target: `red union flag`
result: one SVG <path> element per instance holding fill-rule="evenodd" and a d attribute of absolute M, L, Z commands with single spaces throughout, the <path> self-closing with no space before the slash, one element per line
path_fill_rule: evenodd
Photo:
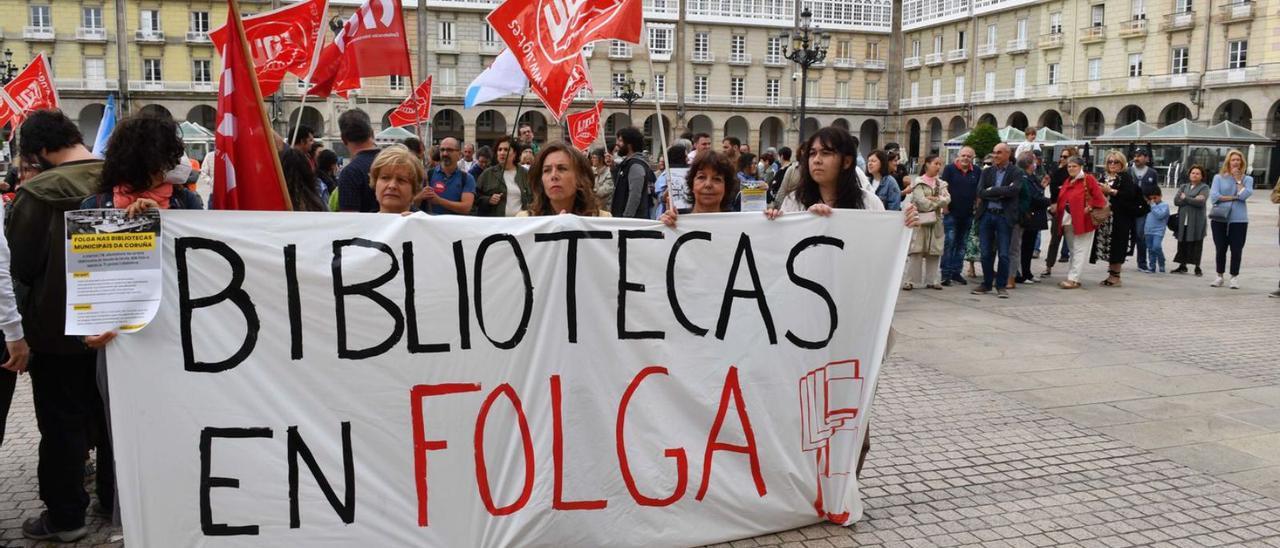
<path fill-rule="evenodd" d="M 392 127 L 399 127 L 418 124 L 424 120 L 430 120 L 432 76 L 428 76 L 426 80 L 415 90 L 413 94 L 409 97 L 390 114 L 389 121 Z"/>
<path fill-rule="evenodd" d="M 246 37 L 249 43 L 256 74 L 263 95 L 271 95 L 277 91 L 286 73 L 291 73 L 300 78 L 305 78 L 310 74 L 322 40 L 329 0 L 305 0 L 292 5 L 246 18 L 242 21 Z M 227 42 L 227 25 L 211 31 L 209 36 L 217 51 L 222 51 Z"/>
<path fill-rule="evenodd" d="M 599 132 L 602 102 L 598 101 L 592 109 L 568 114 L 566 118 L 570 137 L 573 145 L 580 150 L 587 151 L 592 143 L 597 139 Z"/>
<path fill-rule="evenodd" d="M 0 103 L 0 127 L 9 122 L 13 122 L 15 127 L 25 118 L 25 114 L 34 110 L 59 108 L 59 101 L 47 59 L 41 52 L 17 77 L 4 87 L 4 96 Z"/>
<path fill-rule="evenodd" d="M 404 25 L 402 6 L 400 0 L 366 0 L 347 20 L 332 42 L 322 50 L 312 81 L 314 85 L 307 95 L 325 97 L 335 92 L 345 97 L 347 91 L 360 88 L 360 78 L 395 75 L 412 76 L 411 64 Z"/>
<path fill-rule="evenodd" d="M 597 40 L 616 39 L 639 44 L 643 23 L 643 0 L 507 0 L 488 16 L 488 20 L 515 54 L 530 81 L 530 86 L 557 119 L 561 118 L 576 93 L 582 88 L 590 85 L 580 51 L 585 45 Z"/>
<path fill-rule="evenodd" d="M 291 206 L 280 165 L 272 130 L 268 122 L 240 19 L 236 0 L 228 0 L 227 47 L 222 49 L 222 71 L 217 102 L 217 129 L 215 137 L 215 177 L 212 203 L 218 210 L 290 210 Z"/>

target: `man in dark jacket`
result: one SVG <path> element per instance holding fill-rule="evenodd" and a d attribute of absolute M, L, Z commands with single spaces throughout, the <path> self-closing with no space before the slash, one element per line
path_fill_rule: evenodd
<path fill-rule="evenodd" d="M 1008 298 L 1006 287 L 1010 272 L 1009 253 L 1013 228 L 1020 214 L 1018 201 L 1021 191 L 1021 175 L 1011 161 L 1011 150 L 1005 143 L 998 143 L 993 150 L 993 164 L 982 172 L 979 184 L 977 215 L 983 272 L 983 284 L 970 292 L 979 295 L 989 294 L 994 288 L 999 298 Z"/>
<path fill-rule="evenodd" d="M 971 147 L 965 146 L 959 150 L 955 161 L 944 168 L 941 177 L 947 184 L 951 197 L 951 201 L 944 219 L 945 244 L 941 262 L 942 285 L 949 286 L 953 284 L 968 285 L 962 274 L 965 250 L 972 226 L 974 209 L 976 204 L 980 172 L 973 164 L 975 153 Z"/>
<path fill-rule="evenodd" d="M 7 227 L 12 255 L 11 267 L 25 330 L 32 352 L 29 368 L 36 416 L 40 434 L 38 474 L 40 496 L 47 511 L 23 524 L 23 532 L 26 538 L 70 542 L 86 535 L 85 514 L 90 499 L 84 488 L 84 457 L 88 452 L 91 429 L 106 432 L 103 402 L 96 383 L 96 353 L 87 348 L 79 338 L 64 336 L 66 305 L 64 239 L 64 212 L 77 209 L 82 201 L 99 189 L 103 162 L 91 156 L 75 123 L 58 110 L 43 110 L 32 113 L 20 129 L 20 152 L 24 158 L 46 167 L 44 172 L 26 182 L 16 194 Z M 98 452 L 98 497 L 109 513 L 114 499 L 114 477 L 110 447 L 105 442 Z"/>
<path fill-rule="evenodd" d="M 1150 159 L 1149 152 L 1144 148 L 1139 147 L 1135 150 L 1133 160 L 1129 170 L 1132 177 L 1144 196 L 1160 193 L 1159 176 L 1157 170 L 1149 165 Z M 1136 249 L 1138 267 L 1139 271 L 1148 272 L 1146 244 L 1144 235 L 1146 215 L 1134 218 L 1134 226 L 1128 246 L 1131 250 Z"/>
<path fill-rule="evenodd" d="M 615 187 L 611 207 L 611 214 L 615 217 L 649 219 L 652 205 L 651 201 L 652 189 L 656 179 L 654 173 L 642 156 L 643 144 L 643 134 L 635 127 L 623 127 L 616 134 L 616 155 L 624 159 L 619 163 L 614 177 Z"/>

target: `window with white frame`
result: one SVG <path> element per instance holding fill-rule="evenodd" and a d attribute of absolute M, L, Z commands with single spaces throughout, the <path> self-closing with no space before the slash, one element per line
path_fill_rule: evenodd
<path fill-rule="evenodd" d="M 935 78 L 932 81 L 931 97 L 940 97 L 941 93 L 942 83 L 940 79 Z"/>
<path fill-rule="evenodd" d="M 704 75 L 698 75 L 694 77 L 693 85 L 694 87 L 693 93 L 695 103 L 707 103 L 708 78 Z"/>
<path fill-rule="evenodd" d="M 1091 17 L 1090 21 L 1092 27 L 1102 27 L 1105 23 L 1105 7 L 1101 4 L 1096 4 L 1091 7 Z"/>
<path fill-rule="evenodd" d="M 657 100 L 665 100 L 666 79 L 665 78 L 665 74 L 658 73 L 653 75 L 653 87 L 654 95 Z"/>
<path fill-rule="evenodd" d="M 193 82 L 203 84 L 212 84 L 212 75 L 211 60 L 207 59 L 195 59 L 192 63 L 192 76 Z"/>
<path fill-rule="evenodd" d="M 868 100 L 878 100 L 879 98 L 878 87 L 879 89 L 879 81 L 873 81 L 865 83 L 865 89 L 864 98 Z"/>
<path fill-rule="evenodd" d="M 389 89 L 393 91 L 403 91 L 406 86 L 406 77 L 399 75 L 389 75 Z"/>
<path fill-rule="evenodd" d="M 626 73 L 622 72 L 614 72 L 611 76 L 611 92 L 614 99 L 619 97 L 626 79 Z"/>
<path fill-rule="evenodd" d="M 774 106 L 779 104 L 780 90 L 780 79 L 768 79 L 766 83 L 766 99 L 769 106 Z"/>
<path fill-rule="evenodd" d="M 438 41 L 439 45 L 446 47 L 453 47 L 455 43 L 454 40 L 454 25 L 453 21 L 438 21 L 437 25 Z"/>
<path fill-rule="evenodd" d="M 921 52 L 921 41 L 917 39 L 912 41 L 911 50 L 911 57 L 919 57 Z"/>
<path fill-rule="evenodd" d="M 1145 0 L 1131 0 L 1131 15 L 1133 20 L 1146 20 L 1146 4 Z"/>
<path fill-rule="evenodd" d="M 1101 58 L 1090 58 L 1087 62 L 1087 79 L 1090 81 L 1097 81 L 1101 79 Z"/>
<path fill-rule="evenodd" d="M 491 25 L 485 22 L 482 27 L 482 39 L 484 44 L 497 44 L 501 42 L 501 40 L 495 28 Z"/>
<path fill-rule="evenodd" d="M 437 87 L 445 93 L 452 93 L 457 81 L 457 70 L 455 66 L 438 67 L 436 77 L 433 83 L 433 87 Z"/>
<path fill-rule="evenodd" d="M 933 45 L 933 53 L 940 54 L 943 50 L 943 35 L 939 34 L 934 36 Z"/>
<path fill-rule="evenodd" d="M 880 60 L 879 49 L 879 42 L 868 42 L 866 49 L 866 58 L 870 60 Z"/>
<path fill-rule="evenodd" d="M 1236 69 L 1245 68 L 1247 65 L 1247 58 L 1248 40 L 1233 40 L 1228 43 L 1228 69 Z"/>
<path fill-rule="evenodd" d="M 1062 34 L 1062 12 L 1051 12 L 1049 19 L 1049 34 Z"/>
<path fill-rule="evenodd" d="M 82 8 L 82 17 L 81 26 L 86 29 L 93 29 L 100 30 L 104 29 L 103 22 L 103 12 L 101 6 L 87 6 Z"/>
<path fill-rule="evenodd" d="M 161 32 L 161 21 L 159 11 L 152 9 L 144 9 L 140 11 L 140 30 L 145 32 L 156 33 Z"/>
<path fill-rule="evenodd" d="M 731 36 L 731 47 L 730 51 L 731 59 L 735 61 L 740 61 L 745 59 L 746 51 L 746 39 L 745 35 L 736 34 Z"/>
<path fill-rule="evenodd" d="M 208 33 L 210 28 L 209 12 L 205 11 L 194 11 L 190 13 L 190 22 L 189 31 L 196 33 Z"/>
<path fill-rule="evenodd" d="M 730 86 L 731 102 L 736 105 L 741 105 L 744 101 L 744 93 L 745 85 L 743 77 L 731 77 Z"/>
<path fill-rule="evenodd" d="M 1171 74 L 1184 74 L 1188 73 L 1189 67 L 1189 48 L 1185 46 L 1174 47 L 1171 51 Z"/>
<path fill-rule="evenodd" d="M 966 49 L 967 43 L 966 39 L 967 35 L 966 31 L 962 30 L 957 32 L 956 49 L 961 50 Z"/>
<path fill-rule="evenodd" d="M 162 59 L 143 59 L 143 71 L 144 81 L 148 83 L 159 83 L 163 81 L 162 66 Z"/>
<path fill-rule="evenodd" d="M 697 32 L 694 34 L 693 49 L 693 54 L 695 59 L 704 59 L 709 57 L 709 32 Z"/>
<path fill-rule="evenodd" d="M 766 51 L 766 62 L 772 64 L 779 64 L 783 62 L 783 42 L 781 38 L 776 36 L 769 38 Z"/>
<path fill-rule="evenodd" d="M 654 25 L 652 24 L 648 26 L 648 47 L 651 54 L 669 56 L 673 50 L 674 27 L 670 25 Z"/>
<path fill-rule="evenodd" d="M 911 82 L 909 89 L 910 93 L 909 97 L 914 100 L 919 97 L 919 83 L 919 81 Z"/>
<path fill-rule="evenodd" d="M 1143 53 L 1132 53 L 1128 55 L 1128 73 L 1129 77 L 1138 77 L 1143 75 Z"/>
<path fill-rule="evenodd" d="M 997 42 L 998 30 L 996 24 L 990 24 L 987 26 L 986 39 L 987 39 L 985 44 L 991 46 L 995 45 Z"/>
<path fill-rule="evenodd" d="M 87 82 L 95 82 L 99 83 L 104 82 L 106 78 L 105 65 L 105 58 L 95 57 L 97 58 L 84 58 L 84 75 Z"/>
<path fill-rule="evenodd" d="M 1046 83 L 1050 85 L 1054 85 L 1059 83 L 1059 77 L 1060 63 L 1050 63 L 1047 65 L 1046 76 Z"/>
<path fill-rule="evenodd" d="M 808 80 L 806 97 L 809 99 L 816 99 L 820 97 L 819 80 L 815 79 Z"/>
<path fill-rule="evenodd" d="M 609 55 L 610 57 L 623 58 L 630 58 L 632 55 L 632 47 L 629 43 L 619 40 L 611 40 L 610 44 Z"/>
<path fill-rule="evenodd" d="M 1026 75 L 1026 71 L 1025 67 L 1019 67 L 1014 69 L 1014 87 L 1015 93 L 1020 94 L 1025 90 Z"/>
<path fill-rule="evenodd" d="M 984 90 L 988 92 L 994 92 L 996 85 L 996 73 L 992 71 L 989 71 L 984 74 Z"/>
<path fill-rule="evenodd" d="M 1016 40 L 1025 45 L 1027 40 L 1028 18 L 1019 18 L 1016 23 Z"/>
<path fill-rule="evenodd" d="M 837 42 L 837 58 L 852 58 L 852 45 L 850 40 L 842 40 Z"/>
<path fill-rule="evenodd" d="M 1193 8 L 1193 0 L 1176 0 L 1174 12 L 1177 13 L 1190 13 Z"/>
<path fill-rule="evenodd" d="M 849 81 L 836 81 L 835 97 L 839 104 L 846 104 L 849 99 L 849 88 L 850 84 Z"/>
<path fill-rule="evenodd" d="M 41 29 L 52 29 L 51 12 L 51 7 L 48 5 L 31 5 L 28 10 L 29 14 L 29 26 Z"/>
<path fill-rule="evenodd" d="M 964 97 L 966 85 L 966 77 L 963 75 L 957 75 L 954 80 L 954 91 L 957 101 L 965 101 L 968 99 Z"/>

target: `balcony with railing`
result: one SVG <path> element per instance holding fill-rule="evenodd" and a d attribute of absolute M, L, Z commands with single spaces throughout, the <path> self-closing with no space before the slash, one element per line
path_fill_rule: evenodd
<path fill-rule="evenodd" d="M 921 65 L 921 56 L 910 56 L 903 59 L 903 68 L 907 70 L 918 69 Z"/>
<path fill-rule="evenodd" d="M 749 20 L 752 24 L 791 28 L 793 26 L 796 9 L 794 0 L 687 0 L 685 16 L 687 21 L 718 23 L 736 25 Z"/>
<path fill-rule="evenodd" d="M 103 42 L 107 41 L 107 36 L 105 28 L 101 27 L 78 27 L 76 31 L 76 39 L 83 42 Z"/>
<path fill-rule="evenodd" d="M 1029 52 L 1029 46 L 1028 41 L 1024 38 L 1016 38 L 1008 41 L 1006 44 L 1005 52 L 1009 54 L 1019 54 Z"/>
<path fill-rule="evenodd" d="M 883 110 L 888 108 L 888 101 L 876 99 L 860 99 L 835 97 L 837 98 L 809 98 L 806 105 L 810 107 L 825 108 L 857 109 L 868 110 Z"/>
<path fill-rule="evenodd" d="M 98 79 L 69 79 L 55 78 L 54 82 L 58 90 L 78 90 L 101 91 L 117 91 L 119 87 L 118 80 Z"/>
<path fill-rule="evenodd" d="M 832 62 L 832 66 L 837 69 L 850 70 L 856 68 L 856 61 L 851 58 L 835 58 Z"/>
<path fill-rule="evenodd" d="M 504 48 L 504 43 L 498 39 L 494 41 L 480 41 L 480 52 L 484 54 L 499 54 Z"/>
<path fill-rule="evenodd" d="M 694 51 L 691 56 L 690 61 L 695 64 L 715 64 L 715 57 L 714 53 L 703 51 L 704 52 Z"/>
<path fill-rule="evenodd" d="M 436 52 L 458 52 L 458 45 L 457 41 L 451 38 L 441 38 L 436 40 Z"/>
<path fill-rule="evenodd" d="M 644 0 L 643 5 L 644 15 L 646 19 L 677 20 L 679 15 L 679 4 L 678 0 Z"/>
<path fill-rule="evenodd" d="M 1046 49 L 1061 48 L 1064 43 L 1064 36 L 1061 32 L 1041 35 L 1038 41 L 1038 47 L 1041 49 Z"/>
<path fill-rule="evenodd" d="M 1232 2 L 1219 7 L 1219 20 L 1224 23 L 1232 23 L 1254 19 L 1254 2 Z"/>
<path fill-rule="evenodd" d="M 1039 3 L 1041 0 L 975 0 L 973 3 L 973 14 L 978 15 L 1011 9 L 1012 8 L 1025 5 Z"/>
<path fill-rule="evenodd" d="M 1170 32 L 1190 29 L 1195 26 L 1195 12 L 1185 12 L 1183 13 L 1166 14 L 1163 19 L 1162 29 L 1166 32 Z"/>
<path fill-rule="evenodd" d="M 900 107 L 904 109 L 940 107 L 957 105 L 963 103 L 963 95 L 953 93 L 933 96 L 905 98 L 900 102 Z"/>
<path fill-rule="evenodd" d="M 977 57 L 984 58 L 995 56 L 999 54 L 999 48 L 997 43 L 991 43 L 983 44 L 977 47 Z"/>
<path fill-rule="evenodd" d="M 1248 83 L 1256 83 L 1262 73 L 1261 67 L 1256 66 L 1231 69 L 1224 69 L 1208 71 L 1205 73 L 1204 86 L 1213 86 L 1232 85 Z"/>
<path fill-rule="evenodd" d="M 764 61 L 764 65 L 768 66 L 777 67 L 785 66 L 788 60 L 780 54 L 767 54 Z"/>
<path fill-rule="evenodd" d="M 1124 38 L 1142 37 L 1147 34 L 1147 19 L 1133 19 L 1122 23 L 1119 30 L 1119 35 Z"/>
<path fill-rule="evenodd" d="M 1088 27 L 1081 28 L 1077 38 L 1080 43 L 1090 43 L 1102 41 L 1106 38 L 1105 26 L 1090 26 Z"/>
<path fill-rule="evenodd" d="M 629 44 L 618 42 L 610 44 L 608 55 L 609 59 L 622 60 L 627 60 L 633 58 L 633 49 Z"/>
<path fill-rule="evenodd" d="M 172 81 L 166 80 L 130 80 L 127 85 L 130 91 L 180 92 L 214 92 L 218 83 L 212 82 Z"/>
<path fill-rule="evenodd" d="M 933 52 L 935 53 L 930 53 L 925 56 L 925 64 L 929 66 L 933 66 L 940 65 L 944 62 L 945 58 L 944 54 L 941 52 Z"/>
<path fill-rule="evenodd" d="M 165 43 L 165 35 L 163 31 L 159 30 L 149 30 L 142 29 L 135 31 L 135 42 L 140 43 Z"/>
<path fill-rule="evenodd" d="M 54 41 L 56 37 L 53 27 L 37 26 L 24 26 L 22 36 L 24 40 L 33 41 Z"/>
<path fill-rule="evenodd" d="M 871 71 L 884 71 L 887 67 L 887 62 L 882 59 L 868 59 L 863 62 L 863 69 Z"/>
<path fill-rule="evenodd" d="M 740 53 L 731 53 L 729 59 L 729 64 L 737 66 L 747 66 L 751 64 L 752 60 L 752 55 L 748 53 Z"/>
<path fill-rule="evenodd" d="M 947 56 L 947 60 L 950 62 L 962 62 L 968 60 L 968 54 L 967 49 L 962 48 L 960 49 L 955 49 L 948 51 Z"/>
<path fill-rule="evenodd" d="M 648 52 L 650 60 L 661 62 L 669 62 L 672 58 L 672 49 L 665 49 L 663 50 L 651 50 Z"/>
<path fill-rule="evenodd" d="M 1183 88 L 1196 85 L 1199 79 L 1199 73 L 1182 73 L 1151 76 L 1149 83 L 1149 87 L 1154 90 L 1159 90 Z"/>
<path fill-rule="evenodd" d="M 208 32 L 204 31 L 187 31 L 185 38 L 185 42 L 192 44 L 207 44 L 211 43 Z"/>

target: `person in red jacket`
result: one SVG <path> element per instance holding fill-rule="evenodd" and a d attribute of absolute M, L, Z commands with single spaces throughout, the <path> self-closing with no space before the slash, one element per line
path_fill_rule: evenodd
<path fill-rule="evenodd" d="M 1080 277 L 1083 266 L 1089 255 L 1086 251 L 1091 248 L 1096 227 L 1091 216 L 1092 210 L 1106 207 L 1108 203 L 1097 180 L 1085 171 L 1083 159 L 1078 156 L 1073 156 L 1066 161 L 1067 177 L 1060 190 L 1058 203 L 1055 208 L 1055 222 L 1070 250 L 1070 259 L 1067 278 L 1058 285 L 1064 289 L 1080 288 Z"/>

